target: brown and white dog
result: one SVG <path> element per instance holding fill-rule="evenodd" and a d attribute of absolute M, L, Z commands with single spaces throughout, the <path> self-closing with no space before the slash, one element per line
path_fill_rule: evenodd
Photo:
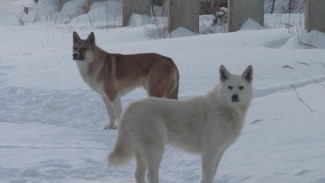
<path fill-rule="evenodd" d="M 143 87 L 146 89 L 148 96 L 155 97 L 161 97 L 173 99 L 178 99 L 179 79 L 179 75 L 177 67 L 171 58 L 154 53 L 147 53 L 127 55 L 117 54 L 112 54 L 105 51 L 98 47 L 95 43 L 95 36 L 93 32 L 91 32 L 86 40 L 80 39 L 79 35 L 75 32 L 73 32 L 73 60 L 76 60 L 80 74 L 87 85 L 102 96 L 108 113 L 110 123 L 105 126 L 105 129 L 109 129 L 116 128 L 116 122 L 119 118 L 122 110 L 120 97 L 124 95 L 137 87 Z"/>

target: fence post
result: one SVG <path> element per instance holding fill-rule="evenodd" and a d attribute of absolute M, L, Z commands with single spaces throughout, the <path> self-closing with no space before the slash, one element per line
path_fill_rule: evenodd
<path fill-rule="evenodd" d="M 228 0 L 228 31 L 231 32 L 238 31 L 245 22 L 250 18 L 257 22 L 262 26 L 264 25 L 264 0 Z"/>
<path fill-rule="evenodd" d="M 305 27 L 308 32 L 309 32 L 312 30 L 316 30 L 321 31 L 325 33 L 325 0 L 305 0 Z"/>
<path fill-rule="evenodd" d="M 183 27 L 192 31 L 193 32 L 199 33 L 199 4 L 198 0 L 168 0 L 167 4 L 168 8 L 168 31 L 171 32 L 179 27 Z"/>
<path fill-rule="evenodd" d="M 150 16 L 151 2 L 151 0 L 123 0 L 123 26 L 127 26 L 129 22 L 130 16 L 131 18 L 132 13 L 141 14 L 145 14 Z"/>

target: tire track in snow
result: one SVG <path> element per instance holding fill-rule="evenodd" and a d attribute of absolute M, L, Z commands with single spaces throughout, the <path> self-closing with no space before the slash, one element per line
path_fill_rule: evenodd
<path fill-rule="evenodd" d="M 323 86 L 323 85 L 320 83 L 325 82 L 325 77 L 321 77 L 321 78 L 314 79 L 305 81 L 297 82 L 290 84 L 278 86 L 277 87 L 273 87 L 261 89 L 254 89 L 254 98 L 259 98 L 274 94 L 275 93 L 283 91 L 292 90 L 292 89 L 291 85 L 293 85 L 297 88 L 301 88 L 311 84 L 319 84 Z"/>

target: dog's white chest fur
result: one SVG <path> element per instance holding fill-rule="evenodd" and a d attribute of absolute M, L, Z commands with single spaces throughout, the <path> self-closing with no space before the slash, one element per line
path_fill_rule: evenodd
<path fill-rule="evenodd" d="M 103 96 L 106 96 L 104 89 L 103 82 L 98 81 L 98 77 L 100 70 L 95 68 L 94 69 L 90 71 L 89 68 L 89 63 L 86 59 L 85 61 L 77 61 L 77 63 L 80 74 L 82 77 L 85 83 L 92 89 L 98 93 Z M 97 67 L 100 68 L 100 67 L 101 66 Z"/>
<path fill-rule="evenodd" d="M 219 124 L 220 129 L 217 131 L 219 132 L 221 137 L 217 138 L 221 140 L 226 140 L 224 141 L 226 148 L 230 145 L 236 140 L 239 135 L 243 125 L 244 115 L 241 111 L 235 108 L 225 108 L 223 109 L 219 109 L 219 111 L 217 111 L 221 114 L 218 115 L 220 124 Z"/>

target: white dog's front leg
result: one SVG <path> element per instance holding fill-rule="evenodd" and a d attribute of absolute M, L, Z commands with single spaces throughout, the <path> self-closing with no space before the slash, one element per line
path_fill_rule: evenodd
<path fill-rule="evenodd" d="M 223 152 L 220 152 L 217 154 L 216 161 L 214 169 L 214 175 L 215 177 L 219 164 L 223 154 Z"/>
<path fill-rule="evenodd" d="M 106 108 L 109 119 L 109 124 L 105 125 L 104 129 L 106 130 L 108 129 L 112 129 L 116 128 L 115 122 L 117 119 L 116 115 L 115 115 L 113 107 L 114 107 L 111 103 L 111 102 L 107 97 L 103 97 L 103 98 Z"/>
<path fill-rule="evenodd" d="M 212 183 L 215 173 L 216 158 L 216 153 L 208 152 L 203 152 L 202 154 L 201 173 L 201 183 Z"/>

